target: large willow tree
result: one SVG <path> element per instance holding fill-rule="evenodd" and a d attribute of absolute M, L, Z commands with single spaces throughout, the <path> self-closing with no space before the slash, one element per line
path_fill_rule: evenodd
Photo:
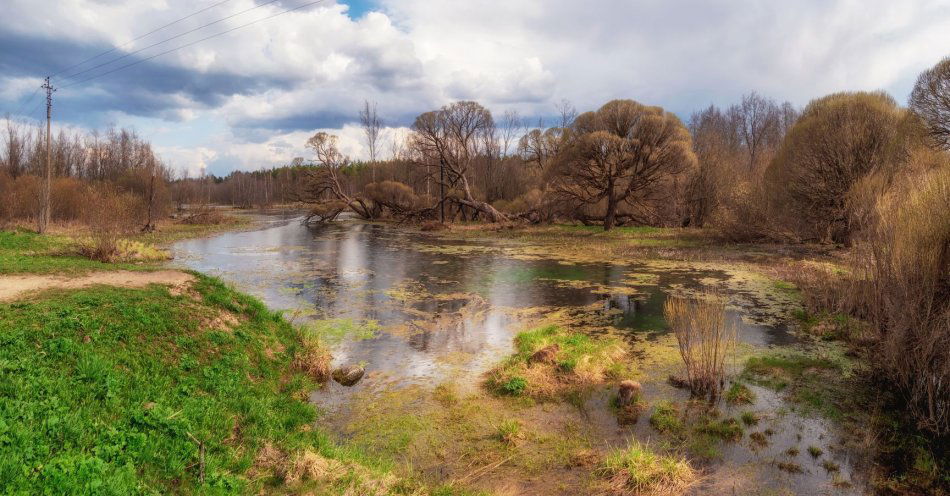
<path fill-rule="evenodd" d="M 560 151 L 556 167 L 554 185 L 557 191 L 580 205 L 604 205 L 603 227 L 607 231 L 616 225 L 621 207 L 626 206 L 632 211 L 645 207 L 648 199 L 654 198 L 666 181 L 695 164 L 696 160 L 691 148 L 690 134 L 681 121 L 674 115 L 654 106 L 646 106 L 631 100 L 613 100 L 596 111 L 581 114 L 567 131 L 567 137 Z"/>

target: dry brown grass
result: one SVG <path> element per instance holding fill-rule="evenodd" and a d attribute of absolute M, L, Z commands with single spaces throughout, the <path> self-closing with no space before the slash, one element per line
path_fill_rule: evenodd
<path fill-rule="evenodd" d="M 253 473 L 271 474 L 281 480 L 287 486 L 293 488 L 325 489 L 334 488 L 340 491 L 332 494 L 370 496 L 381 496 L 390 494 L 398 479 L 390 474 L 378 474 L 357 463 L 332 459 L 310 450 L 304 450 L 294 453 L 286 453 L 268 441 L 259 450 L 254 463 Z"/>
<path fill-rule="evenodd" d="M 726 319 L 725 313 L 726 301 L 722 297 L 710 296 L 711 297 L 690 299 L 680 298 L 669 298 L 664 305 L 664 313 L 678 340 L 680 353 L 686 367 L 688 385 L 695 395 L 713 398 L 717 397 L 722 387 L 725 374 L 726 357 L 734 351 L 737 339 L 736 330 Z"/>
<path fill-rule="evenodd" d="M 329 380 L 331 372 L 331 361 L 332 357 L 329 351 L 318 339 L 308 336 L 304 336 L 301 343 L 294 356 L 292 364 L 293 368 L 306 374 L 319 383 L 323 383 Z"/>
<path fill-rule="evenodd" d="M 859 271 L 848 294 L 854 307 L 872 323 L 878 334 L 877 359 L 885 374 L 906 394 L 911 411 L 922 428 L 940 434 L 950 434 L 950 206 L 950 162 L 944 167 L 916 177 L 880 198 L 877 207 L 878 223 L 867 244 L 867 250 L 855 261 Z"/>
<path fill-rule="evenodd" d="M 624 450 L 617 450 L 608 454 L 597 473 L 606 479 L 604 490 L 607 494 L 626 495 L 672 496 L 685 494 L 690 487 L 697 481 L 698 475 L 685 459 L 674 456 L 655 453 L 650 446 L 634 441 Z"/>
<path fill-rule="evenodd" d="M 119 257 L 121 250 L 120 241 L 124 235 L 128 234 L 134 229 L 136 221 L 134 213 L 137 200 L 134 196 L 128 193 L 121 193 L 111 188 L 102 187 L 88 199 L 84 212 L 84 221 L 89 226 L 91 234 L 90 239 L 80 243 L 79 250 L 85 256 L 91 259 L 106 262 L 113 262 Z"/>

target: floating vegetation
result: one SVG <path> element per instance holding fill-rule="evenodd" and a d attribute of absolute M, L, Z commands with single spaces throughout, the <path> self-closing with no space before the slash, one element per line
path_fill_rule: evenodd
<path fill-rule="evenodd" d="M 326 344 L 331 344 L 336 343 L 345 339 L 362 340 L 371 339 L 375 338 L 380 329 L 379 324 L 374 320 L 357 321 L 349 318 L 334 318 L 332 319 L 326 319 L 310 321 L 303 325 L 303 331 L 306 336 L 315 338 Z"/>

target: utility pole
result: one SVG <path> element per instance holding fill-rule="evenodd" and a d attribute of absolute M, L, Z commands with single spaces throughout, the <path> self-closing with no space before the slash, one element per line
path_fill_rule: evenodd
<path fill-rule="evenodd" d="M 440 198 L 441 196 L 440 205 L 440 209 L 441 223 L 445 223 L 444 202 L 445 198 L 444 189 L 444 158 L 440 157 Z"/>
<path fill-rule="evenodd" d="M 47 113 L 46 152 L 46 176 L 42 196 L 42 209 L 38 232 L 42 234 L 47 231 L 51 218 L 51 182 L 52 178 L 51 155 L 51 122 L 52 100 L 52 93 L 56 91 L 51 84 L 49 75 L 47 76 L 42 88 L 46 90 Z"/>

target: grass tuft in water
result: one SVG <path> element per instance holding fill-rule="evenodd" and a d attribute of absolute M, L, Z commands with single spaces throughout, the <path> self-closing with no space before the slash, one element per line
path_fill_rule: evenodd
<path fill-rule="evenodd" d="M 620 339 L 612 337 L 594 337 L 574 332 L 569 332 L 557 325 L 548 325 L 529 330 L 518 334 L 515 338 L 516 353 L 488 373 L 486 387 L 495 394 L 525 396 L 537 399 L 550 399 L 566 397 L 573 391 L 582 390 L 594 385 L 632 376 L 632 372 L 626 360 L 626 347 Z"/>
<path fill-rule="evenodd" d="M 653 451 L 650 446 L 634 440 L 627 448 L 609 453 L 597 473 L 606 480 L 606 485 L 616 494 L 678 494 L 690 486 L 697 477 L 697 473 L 685 459 L 675 456 L 659 454 Z"/>

